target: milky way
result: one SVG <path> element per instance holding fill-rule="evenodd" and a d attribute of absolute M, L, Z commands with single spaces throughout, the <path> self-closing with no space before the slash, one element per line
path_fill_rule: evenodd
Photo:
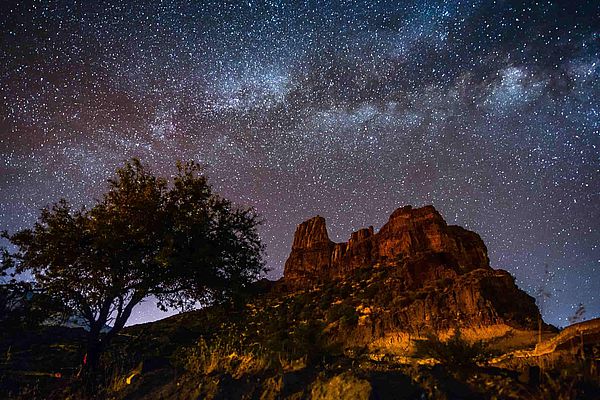
<path fill-rule="evenodd" d="M 261 230 L 272 278 L 280 277 L 296 225 L 317 213 L 327 218 L 331 239 L 344 242 L 352 231 L 369 224 L 379 228 L 397 206 L 434 204 L 448 222 L 479 232 L 488 247 L 492 265 L 512 272 L 519 286 L 533 295 L 541 288 L 552 295 L 539 301 L 547 322 L 563 326 L 581 302 L 586 308 L 586 318 L 600 317 L 600 113 L 600 30 L 598 2 L 426 1 L 392 2 L 298 2 L 94 1 L 2 2 L 0 10 L 0 227 L 12 231 L 32 225 L 43 206 L 64 196 L 74 204 L 88 204 L 106 188 L 105 181 L 125 159 L 137 156 L 159 174 L 170 174 L 177 159 L 193 159 L 207 165 L 213 187 L 239 204 L 255 206 L 266 220 Z M 149 302 L 138 308 L 133 323 L 165 316 Z"/>

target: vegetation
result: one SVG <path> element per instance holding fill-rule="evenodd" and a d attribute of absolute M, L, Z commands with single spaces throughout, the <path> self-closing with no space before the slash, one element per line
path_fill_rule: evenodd
<path fill-rule="evenodd" d="M 428 334 L 426 340 L 416 340 L 416 355 L 425 358 L 430 357 L 445 365 L 450 365 L 461 371 L 475 367 L 478 363 L 482 363 L 488 359 L 490 355 L 481 341 L 473 342 L 469 342 L 463 339 L 459 330 L 455 330 L 451 337 L 444 341 L 434 334 Z"/>
<path fill-rule="evenodd" d="M 5 336 L 26 330 L 35 329 L 43 322 L 48 319 L 48 314 L 53 314 L 57 315 L 65 311 L 62 303 L 42 292 L 34 290 L 31 282 L 16 282 L 13 284 L 8 284 L 0 285 L 0 339 Z"/>
<path fill-rule="evenodd" d="M 431 293 L 450 291 L 450 279 L 436 279 L 424 288 L 408 289 L 395 268 L 365 268 L 344 280 L 322 283 L 306 289 L 291 292 L 284 290 L 276 283 L 262 281 L 246 287 L 253 295 L 234 302 L 217 302 L 210 306 L 152 323 L 124 328 L 106 348 L 97 370 L 98 382 L 95 398 L 125 399 L 235 399 L 246 398 L 269 399 L 415 399 L 449 399 L 453 398 L 504 399 L 580 398 L 593 400 L 600 389 L 597 364 L 600 348 L 594 340 L 578 341 L 574 346 L 545 357 L 491 359 L 489 343 L 466 341 L 458 330 L 445 341 L 434 333 L 424 338 L 418 334 L 430 329 L 424 326 L 414 327 L 409 340 L 415 346 L 393 345 L 406 353 L 394 353 L 392 348 L 377 344 L 377 323 L 411 323 L 402 316 L 412 306 L 430 300 Z M 83 330 L 46 327 L 28 336 L 12 332 L 0 346 L 0 397 L 12 399 L 84 398 L 76 384 L 77 364 L 83 354 L 78 345 L 86 342 Z M 530 332 L 530 344 L 535 341 L 536 332 Z M 503 346 L 494 342 L 495 352 Z"/>
<path fill-rule="evenodd" d="M 576 310 L 572 316 L 568 317 L 569 324 L 573 324 L 581 322 L 585 319 L 585 314 L 586 310 L 584 304 L 580 302 Z"/>
<path fill-rule="evenodd" d="M 86 370 L 93 370 L 98 366 L 100 354 L 124 327 L 134 307 L 149 296 L 156 298 L 160 307 L 190 308 L 199 302 L 205 304 L 221 301 L 240 291 L 265 271 L 261 257 L 263 248 L 257 234 L 258 217 L 253 209 L 236 207 L 229 201 L 214 193 L 199 165 L 192 162 L 177 165 L 177 171 L 171 181 L 154 175 L 136 158 L 117 170 L 116 177 L 110 180 L 108 190 L 92 208 L 73 209 L 64 199 L 44 210 L 33 227 L 13 234 L 2 233 L 18 250 L 14 255 L 4 251 L 2 271 L 13 271 L 13 285 L 17 285 L 20 274 L 30 274 L 35 278 L 34 289 L 64 304 L 70 314 L 82 319 L 89 326 L 85 363 Z"/>

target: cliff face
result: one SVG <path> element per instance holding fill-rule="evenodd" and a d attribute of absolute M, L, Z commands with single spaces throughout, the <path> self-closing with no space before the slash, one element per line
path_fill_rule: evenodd
<path fill-rule="evenodd" d="M 456 226 L 448 226 L 432 205 L 414 210 L 410 205 L 395 211 L 379 232 L 374 233 L 373 227 L 361 229 L 351 234 L 349 241 L 345 243 L 334 243 L 329 239 L 324 218 L 317 216 L 299 225 L 295 234 L 291 253 L 285 265 L 284 276 L 286 282 L 302 285 L 342 277 L 361 267 L 413 258 L 428 254 L 445 253 L 451 256 L 457 263 L 462 273 L 481 268 L 489 268 L 486 246 L 477 234 Z"/>
<path fill-rule="evenodd" d="M 328 236 L 324 218 L 317 216 L 299 225 L 296 231 L 291 253 L 285 265 L 283 284 L 290 289 L 304 289 L 324 284 L 344 285 L 359 289 L 364 286 L 369 295 L 362 295 L 362 301 L 371 310 L 379 310 L 361 318 L 360 334 L 352 337 L 361 337 L 368 343 L 395 332 L 420 333 L 423 329 L 444 330 L 459 327 L 481 332 L 483 327 L 491 336 L 504 334 L 509 329 L 535 329 L 539 314 L 534 299 L 516 286 L 511 275 L 505 271 L 491 269 L 486 247 L 479 235 L 458 226 L 449 226 L 432 205 L 416 209 L 408 206 L 396 210 L 378 233 L 371 227 L 354 232 L 347 243 L 333 243 Z M 357 274 L 367 276 L 361 281 Z M 491 327 L 499 327 L 495 332 Z"/>
<path fill-rule="evenodd" d="M 286 272 L 289 268 L 290 279 L 298 283 L 306 283 L 326 273 L 330 270 L 331 260 L 335 251 L 336 245 L 329 239 L 324 217 L 316 216 L 298 226 L 295 234 L 291 253 L 286 263 Z"/>

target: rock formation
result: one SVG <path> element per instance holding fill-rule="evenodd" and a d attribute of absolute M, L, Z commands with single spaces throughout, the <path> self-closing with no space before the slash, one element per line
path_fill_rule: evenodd
<path fill-rule="evenodd" d="M 324 218 L 317 216 L 299 225 L 295 234 L 291 253 L 285 265 L 284 276 L 287 283 L 298 284 L 316 282 L 344 276 L 356 269 L 380 263 L 417 258 L 426 254 L 445 253 L 457 263 L 460 271 L 465 272 L 481 268 L 490 268 L 485 244 L 477 234 L 456 226 L 449 226 L 433 206 L 414 209 L 409 205 L 396 210 L 379 232 L 374 233 L 373 227 L 365 228 L 352 233 L 347 243 L 334 243 L 329 239 Z"/>
<path fill-rule="evenodd" d="M 285 265 L 283 283 L 288 289 L 302 289 L 329 282 L 348 282 L 354 289 L 362 286 L 355 276 L 359 270 L 370 274 L 379 272 L 379 283 L 370 278 L 368 286 L 378 285 L 373 298 L 363 300 L 369 304 L 369 308 L 380 311 L 363 319 L 363 331 L 360 336 L 370 341 L 395 331 L 418 332 L 425 328 L 440 331 L 459 327 L 481 332 L 481 328 L 487 329 L 488 336 L 502 335 L 512 328 L 528 330 L 534 329 L 540 315 L 533 298 L 518 288 L 509 272 L 491 269 L 485 244 L 477 234 L 458 226 L 448 225 L 432 205 L 415 209 L 407 205 L 392 213 L 387 223 L 375 234 L 373 227 L 361 229 L 351 234 L 347 243 L 334 243 L 329 239 L 324 218 L 317 216 L 299 225 L 295 234 L 291 253 Z"/>

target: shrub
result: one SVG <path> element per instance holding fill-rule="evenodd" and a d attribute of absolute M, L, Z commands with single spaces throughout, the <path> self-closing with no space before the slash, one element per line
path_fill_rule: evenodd
<path fill-rule="evenodd" d="M 319 300 L 319 307 L 320 309 L 324 309 L 330 306 L 330 305 L 334 300 L 332 295 L 328 292 L 327 292 L 323 294 Z"/>
<path fill-rule="evenodd" d="M 244 347 L 235 345 L 233 341 L 218 339 L 210 343 L 201 338 L 195 346 L 181 348 L 173 355 L 173 364 L 185 370 L 194 374 L 207 375 L 215 372 L 228 373 L 237 378 L 244 375 L 250 374 L 256 374 L 269 368 L 271 364 L 272 355 L 261 346 L 250 346 Z"/>
<path fill-rule="evenodd" d="M 364 290 L 364 294 L 365 294 L 364 298 L 370 299 L 374 299 L 377 295 L 381 293 L 381 288 L 376 283 L 370 285 Z"/>
<path fill-rule="evenodd" d="M 471 343 L 465 340 L 461 337 L 460 330 L 456 329 L 451 337 L 446 341 L 441 341 L 436 335 L 428 335 L 427 340 L 419 340 L 415 342 L 416 348 L 416 355 L 423 358 L 428 357 L 435 359 L 444 365 L 461 369 L 465 369 L 475 367 L 477 363 L 485 361 L 488 357 L 486 350 L 482 342 L 475 342 Z"/>
<path fill-rule="evenodd" d="M 355 309 L 352 305 L 345 303 L 338 303 L 340 304 L 335 304 L 327 311 L 326 316 L 326 321 L 329 323 L 337 321 L 342 319 L 342 317 L 346 317 L 344 319 L 348 321 L 357 320 L 358 316 L 356 314 Z"/>
<path fill-rule="evenodd" d="M 290 332 L 289 337 L 288 348 L 283 350 L 290 356 L 295 359 L 304 357 L 308 358 L 309 362 L 317 359 L 324 354 L 325 344 L 322 334 L 322 323 L 314 320 L 308 320 L 310 321 L 300 323 Z"/>

